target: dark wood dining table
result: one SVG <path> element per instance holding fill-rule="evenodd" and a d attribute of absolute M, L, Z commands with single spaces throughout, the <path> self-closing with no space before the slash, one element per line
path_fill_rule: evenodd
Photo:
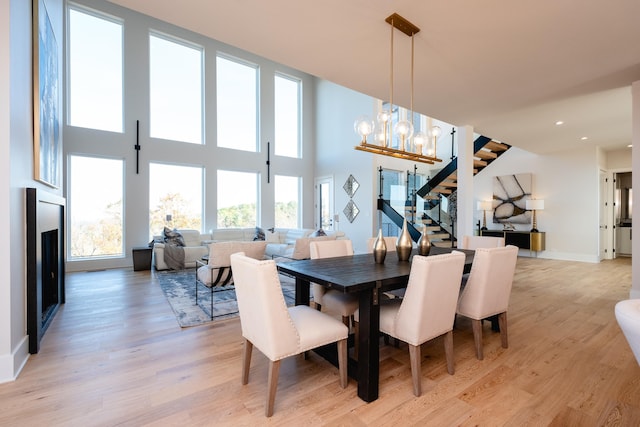
<path fill-rule="evenodd" d="M 359 300 L 359 313 L 358 360 L 349 359 L 349 375 L 356 378 L 358 383 L 358 396 L 368 403 L 378 398 L 379 384 L 379 302 L 383 292 L 406 287 L 411 269 L 411 261 L 398 261 L 396 251 L 389 251 L 383 264 L 376 264 L 371 253 L 329 258 L 301 260 L 279 263 L 277 270 L 295 278 L 295 305 L 310 305 L 310 282 L 317 283 L 327 288 L 357 295 Z M 465 271 L 469 273 L 473 259 L 474 251 L 460 250 L 466 254 Z M 452 252 L 451 248 L 432 247 L 428 256 Z M 328 354 L 326 357 L 336 364 Z"/>

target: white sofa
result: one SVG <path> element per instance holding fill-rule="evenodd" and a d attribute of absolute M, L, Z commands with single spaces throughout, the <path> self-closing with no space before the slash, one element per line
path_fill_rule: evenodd
<path fill-rule="evenodd" d="M 211 233 L 201 233 L 196 230 L 180 229 L 176 230 L 182 235 L 185 242 L 184 250 L 185 252 L 185 268 L 196 267 L 196 260 L 201 260 L 203 256 L 209 254 L 209 244 L 215 242 L 238 241 L 253 241 L 256 236 L 256 227 L 249 227 L 247 228 L 238 228 L 216 229 L 211 231 Z M 164 236 L 154 236 L 153 259 L 153 264 L 157 270 L 167 270 L 169 267 L 164 260 L 164 251 L 165 245 L 162 241 Z"/>
<path fill-rule="evenodd" d="M 327 236 L 320 236 L 316 237 L 310 236 L 317 230 L 311 229 L 275 228 L 273 232 L 265 230 L 266 247 L 264 257 L 270 259 L 281 257 L 296 259 L 310 259 L 309 248 L 309 242 L 313 240 L 329 240 L 346 238 L 344 232 L 327 232 Z M 209 255 L 209 243 L 232 241 L 253 241 L 256 237 L 256 226 L 247 228 L 238 228 L 216 229 L 208 233 L 201 233 L 196 230 L 176 230 L 182 235 L 185 242 L 185 268 L 196 267 L 196 260 L 201 260 L 204 255 Z M 161 242 L 164 236 L 154 236 L 153 259 L 153 264 L 157 270 L 166 270 L 170 268 L 164 260 L 164 252 L 165 244 Z"/>
<path fill-rule="evenodd" d="M 309 242 L 316 240 L 329 240 L 342 239 L 346 238 L 344 232 L 339 231 L 331 232 L 327 232 L 325 236 L 313 236 L 316 230 L 312 229 L 301 229 L 275 228 L 273 232 L 265 231 L 265 239 L 267 243 L 265 251 L 265 258 L 273 258 L 284 257 L 294 259 L 306 259 L 310 258 Z"/>

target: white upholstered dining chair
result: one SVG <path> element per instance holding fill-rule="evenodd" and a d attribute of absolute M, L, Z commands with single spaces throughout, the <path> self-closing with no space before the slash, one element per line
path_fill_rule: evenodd
<path fill-rule="evenodd" d="M 356 296 L 351 294 L 347 294 L 336 290 L 328 289 L 318 284 L 313 283 L 312 288 L 313 298 L 317 309 L 321 311 L 323 306 L 330 311 L 334 311 L 342 316 L 343 323 L 348 327 L 350 324 L 350 320 L 358 307 L 358 300 Z M 310 255 L 311 259 L 327 258 L 343 256 L 351 256 L 354 254 L 352 241 L 348 239 L 342 239 L 341 240 L 315 241 L 310 242 Z"/>
<path fill-rule="evenodd" d="M 464 235 L 459 249 L 466 249 L 473 250 L 481 248 L 505 247 L 505 241 L 504 237 L 488 236 L 478 236 Z"/>
<path fill-rule="evenodd" d="M 280 361 L 287 357 L 299 354 L 324 345 L 337 342 L 338 348 L 339 373 L 341 388 L 347 388 L 347 342 L 348 328 L 338 320 L 304 305 L 287 308 L 282 291 L 275 261 L 271 260 L 256 260 L 241 253 L 236 253 L 231 256 L 231 264 L 233 271 L 236 294 L 244 342 L 242 376 L 242 384 L 246 385 L 248 381 L 252 351 L 254 345 L 270 360 L 268 378 L 268 389 L 265 413 L 268 418 L 273 414 L 274 405 L 279 373 Z"/>
<path fill-rule="evenodd" d="M 465 261 L 465 253 L 454 251 L 448 254 L 425 256 L 415 255 L 412 259 L 411 269 L 404 299 L 387 300 L 380 307 L 380 332 L 408 343 L 409 349 L 414 395 L 421 396 L 421 344 L 440 336 L 444 335 L 445 354 L 448 372 L 453 375 L 455 371 L 453 348 L 453 328 L 460 283 Z"/>
<path fill-rule="evenodd" d="M 635 357 L 638 364 L 640 365 L 640 299 L 630 299 L 626 300 L 620 301 L 615 305 L 615 317 Z"/>
<path fill-rule="evenodd" d="M 517 259 L 518 250 L 516 246 L 509 245 L 505 247 L 487 248 L 476 249 L 470 273 L 465 285 L 459 296 L 457 314 L 464 316 L 471 319 L 477 359 L 483 360 L 482 320 L 497 315 L 501 338 L 502 348 L 508 348 L 507 319 L 507 313 Z"/>

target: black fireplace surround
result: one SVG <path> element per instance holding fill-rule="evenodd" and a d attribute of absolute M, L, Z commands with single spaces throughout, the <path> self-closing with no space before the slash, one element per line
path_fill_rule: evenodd
<path fill-rule="evenodd" d="M 26 188 L 26 236 L 27 298 L 27 333 L 29 337 L 29 352 L 33 354 L 38 353 L 41 339 L 61 304 L 65 303 L 65 247 L 64 243 L 65 199 L 51 193 L 33 188 Z"/>

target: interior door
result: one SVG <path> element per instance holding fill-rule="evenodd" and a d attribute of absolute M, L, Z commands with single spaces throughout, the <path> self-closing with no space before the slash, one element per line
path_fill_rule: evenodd
<path fill-rule="evenodd" d="M 614 227 L 612 226 L 613 216 L 613 200 L 612 196 L 613 182 L 611 174 L 605 171 L 601 170 L 599 176 L 599 237 L 599 259 L 601 260 L 613 258 Z"/>
<path fill-rule="evenodd" d="M 326 231 L 333 231 L 337 228 L 338 224 L 334 222 L 334 181 L 332 176 L 325 177 L 320 177 L 315 179 L 315 199 L 314 226 L 316 229 L 321 228 Z"/>

